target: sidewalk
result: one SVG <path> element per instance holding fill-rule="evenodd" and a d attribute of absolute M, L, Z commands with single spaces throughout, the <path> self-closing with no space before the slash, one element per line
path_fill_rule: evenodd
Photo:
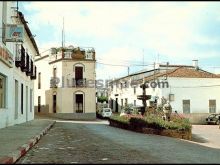
<path fill-rule="evenodd" d="M 28 122 L 12 126 L 5 128 L 0 129 L 0 164 L 10 164 L 14 163 L 30 149 L 33 145 L 37 143 L 40 139 L 55 123 L 56 122 L 52 120 L 36 119 L 35 120 L 29 121 Z"/>

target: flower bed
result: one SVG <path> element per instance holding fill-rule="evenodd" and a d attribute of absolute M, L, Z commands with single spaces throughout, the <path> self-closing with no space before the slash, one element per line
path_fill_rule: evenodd
<path fill-rule="evenodd" d="M 119 128 L 126 129 L 138 132 L 149 134 L 155 134 L 159 135 L 172 137 L 184 139 L 191 140 L 191 131 L 192 127 L 188 120 L 184 118 L 180 118 L 176 116 L 172 115 L 170 123 L 169 121 L 164 121 L 161 117 L 154 115 L 140 116 L 142 115 L 129 115 L 123 116 L 113 115 L 109 120 L 110 126 L 118 127 Z"/>

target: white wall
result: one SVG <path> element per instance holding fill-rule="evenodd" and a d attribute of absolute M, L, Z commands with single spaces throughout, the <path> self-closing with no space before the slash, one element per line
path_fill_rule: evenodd
<path fill-rule="evenodd" d="M 35 93 L 34 98 L 35 102 L 34 100 L 34 105 L 37 106 L 38 104 L 38 96 L 41 96 L 41 105 L 46 105 L 45 91 L 49 89 L 50 89 L 50 79 L 52 76 L 52 70 L 49 66 L 48 64 L 49 60 L 48 56 L 47 58 L 45 58 L 41 60 L 35 62 L 35 64 L 37 67 L 37 78 L 34 82 L 34 89 Z M 38 79 L 39 79 L 38 75 L 39 71 L 41 74 L 41 87 L 42 88 L 38 89 Z"/>
<path fill-rule="evenodd" d="M 162 95 L 167 98 L 169 98 L 168 97 L 170 93 L 174 94 L 174 101 L 170 102 L 173 108 L 173 110 L 177 110 L 179 113 L 183 113 L 182 103 L 183 105 L 182 100 L 187 99 L 185 100 L 189 99 L 190 101 L 190 108 L 191 113 L 209 113 L 209 100 L 214 99 L 212 100 L 216 100 L 216 112 L 220 114 L 220 86 L 212 86 L 213 85 L 220 85 L 220 78 L 168 78 L 168 80 L 170 88 L 162 90 Z M 211 86 L 213 87 L 197 87 L 199 86 Z M 179 88 L 182 87 L 190 87 L 192 88 Z"/>
<path fill-rule="evenodd" d="M 34 84 L 33 80 L 30 79 L 30 76 L 28 76 L 18 68 L 13 63 L 13 68 L 10 68 L 0 61 L 0 74 L 5 75 L 6 77 L 6 108 L 0 108 L 0 128 L 4 128 L 4 127 L 24 122 L 35 119 L 34 118 Z M 27 34 L 28 33 L 25 33 L 23 46 L 29 50 L 29 55 L 33 57 L 35 56 L 37 52 L 36 51 L 33 46 Z M 11 7 L 15 7 L 16 2 L 7 2 L 7 22 L 8 24 L 17 23 L 13 20 L 12 19 L 12 15 L 13 11 Z M 18 82 L 18 117 L 16 120 L 15 115 L 15 80 L 19 81 Z M 16 47 L 14 42 L 9 43 L 8 41 L 6 44 L 7 49 L 13 54 L 13 59 L 15 62 L 16 51 Z M 21 83 L 23 83 L 23 114 L 21 114 Z M 31 88 L 33 92 L 32 95 L 32 107 L 30 107 L 30 90 Z M 0 26 L 2 26 L 2 13 L 0 12 Z M 28 92 L 27 103 L 26 101 L 26 85 L 28 88 Z M 2 10 L 2 2 L 0 2 L 0 11 L 3 11 Z M 2 38 L 0 41 L 2 45 Z M 2 34 L 1 30 L 3 29 L 0 30 L 1 34 Z"/>

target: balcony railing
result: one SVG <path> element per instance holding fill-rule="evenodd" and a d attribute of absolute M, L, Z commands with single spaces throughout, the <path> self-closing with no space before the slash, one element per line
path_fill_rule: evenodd
<path fill-rule="evenodd" d="M 25 65 L 22 65 L 21 68 L 22 71 L 27 73 L 29 70 L 29 62 L 30 64 L 29 60 L 29 56 L 27 52 L 26 54 L 25 61 Z"/>
<path fill-rule="evenodd" d="M 16 67 L 20 67 L 25 66 L 25 50 L 23 46 L 21 45 L 17 45 L 17 49 L 16 53 L 15 62 Z"/>
<path fill-rule="evenodd" d="M 50 88 L 57 88 L 58 87 L 59 79 L 58 77 L 51 77 L 50 82 Z"/>
<path fill-rule="evenodd" d="M 35 66 L 34 65 L 31 77 L 31 80 L 36 80 L 37 67 Z"/>
<path fill-rule="evenodd" d="M 72 81 L 72 87 L 86 87 L 86 78 L 81 79 L 77 79 L 73 78 Z"/>
<path fill-rule="evenodd" d="M 31 76 L 33 71 L 33 62 L 30 58 L 29 67 L 29 68 L 27 72 L 26 73 L 27 76 Z"/>

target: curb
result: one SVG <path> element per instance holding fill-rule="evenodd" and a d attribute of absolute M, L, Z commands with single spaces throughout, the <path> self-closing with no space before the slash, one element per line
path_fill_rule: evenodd
<path fill-rule="evenodd" d="M 55 120 L 53 123 L 48 126 L 39 134 L 30 139 L 27 143 L 19 147 L 18 148 L 17 150 L 12 153 L 8 156 L 1 157 L 0 160 L 0 164 L 13 164 L 19 159 L 26 154 L 28 150 L 34 146 L 41 138 L 42 137 L 51 129 L 56 122 Z"/>

